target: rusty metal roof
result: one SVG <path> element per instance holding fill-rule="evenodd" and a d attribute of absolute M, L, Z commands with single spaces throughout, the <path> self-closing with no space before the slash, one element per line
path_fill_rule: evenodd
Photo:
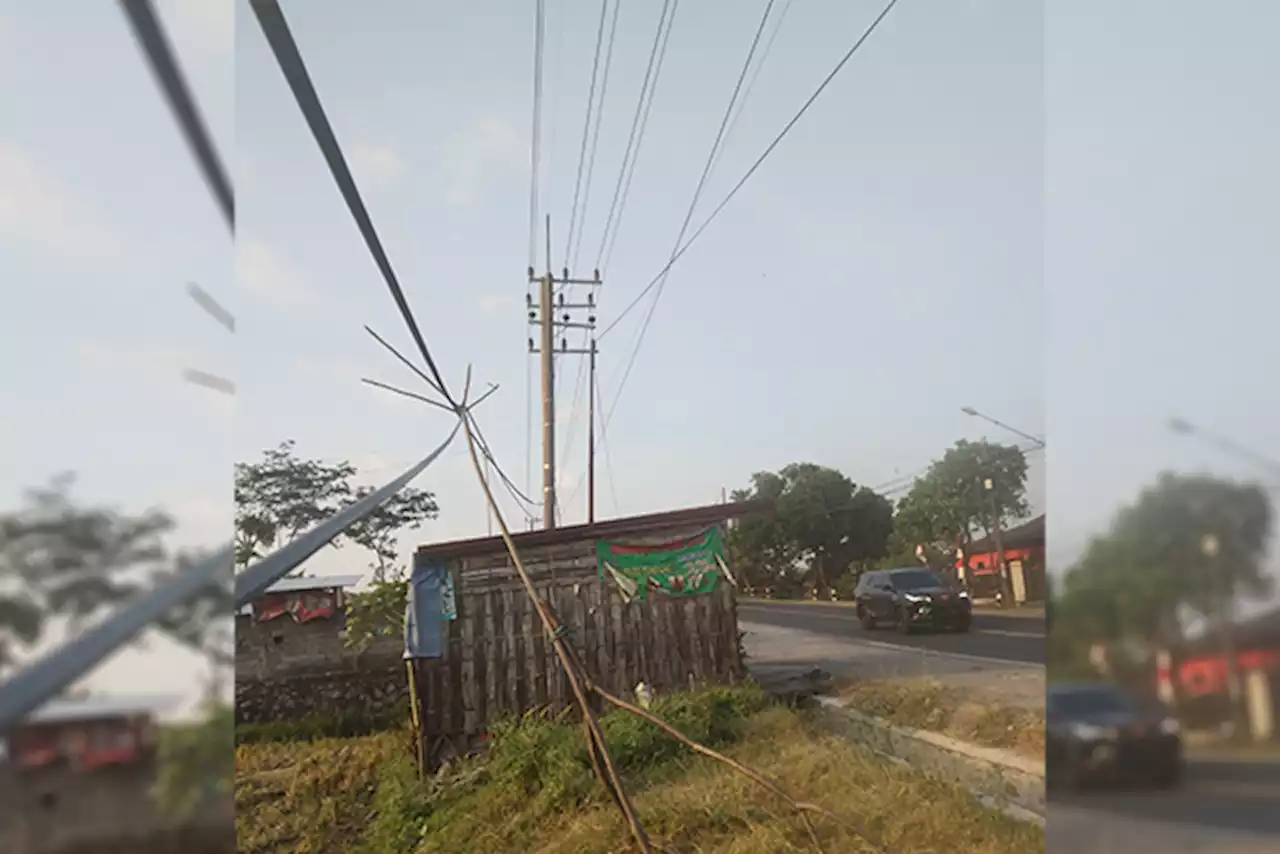
<path fill-rule="evenodd" d="M 1005 549 L 1043 547 L 1045 543 L 1046 521 L 1046 514 L 1041 514 L 1027 522 L 1003 532 L 1001 540 Z M 975 556 L 979 554 L 987 554 L 996 551 L 995 541 L 993 537 L 984 537 L 970 544 L 970 556 Z"/>
<path fill-rule="evenodd" d="M 731 519 L 771 513 L 775 503 L 769 499 L 753 499 L 747 501 L 715 504 L 649 514 L 598 521 L 594 523 L 562 527 L 550 530 L 538 530 L 513 533 L 513 540 L 518 549 L 540 548 L 588 540 L 643 535 L 681 527 L 709 526 Z M 416 551 L 418 556 L 442 559 L 481 556 L 505 551 L 505 545 L 500 535 L 420 545 Z"/>

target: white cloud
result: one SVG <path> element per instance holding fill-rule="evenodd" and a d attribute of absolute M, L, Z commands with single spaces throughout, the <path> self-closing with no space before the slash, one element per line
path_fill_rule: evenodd
<path fill-rule="evenodd" d="M 506 293 L 486 293 L 479 296 L 477 303 L 479 310 L 485 313 L 495 313 L 515 308 L 516 301 L 513 295 Z"/>
<path fill-rule="evenodd" d="M 297 307 L 314 304 L 317 300 L 317 295 L 307 282 L 304 274 L 286 257 L 262 241 L 249 238 L 237 240 L 235 253 L 237 284 L 252 296 L 283 307 Z"/>
<path fill-rule="evenodd" d="M 395 184 L 408 174 L 408 164 L 394 148 L 387 144 L 358 143 L 351 149 L 350 158 L 352 171 L 361 187 L 377 188 Z"/>
<path fill-rule="evenodd" d="M 199 50 L 207 56 L 216 57 L 231 57 L 234 51 L 235 17 L 236 4 L 227 0 L 168 0 L 158 5 L 160 14 L 164 20 L 171 22 L 170 28 L 180 56 L 187 47 Z"/>
<path fill-rule="evenodd" d="M 89 197 L 79 194 L 50 173 L 45 166 L 16 146 L 0 141 L 0 232 L 1 241 L 91 269 L 100 270 L 103 265 L 113 266 L 125 258 L 124 237 L 109 226 L 100 206 Z"/>
<path fill-rule="evenodd" d="M 472 207 L 490 189 L 499 185 L 513 174 L 519 174 L 529 168 L 529 153 L 526 139 L 508 117 L 487 114 L 461 127 L 443 141 L 439 149 L 439 166 L 446 175 L 446 200 L 450 204 L 462 207 Z"/>

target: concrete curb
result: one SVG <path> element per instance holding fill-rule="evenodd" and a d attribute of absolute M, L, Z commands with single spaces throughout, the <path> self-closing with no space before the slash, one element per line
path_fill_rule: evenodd
<path fill-rule="evenodd" d="M 883 720 L 848 708 L 841 699 L 818 696 L 817 701 L 827 713 L 825 717 L 834 730 L 884 757 L 903 763 L 924 774 L 963 785 L 979 797 L 1017 818 L 1044 826 L 1046 803 L 1043 764 L 1008 751 L 971 744 L 941 734 L 891 725 Z"/>

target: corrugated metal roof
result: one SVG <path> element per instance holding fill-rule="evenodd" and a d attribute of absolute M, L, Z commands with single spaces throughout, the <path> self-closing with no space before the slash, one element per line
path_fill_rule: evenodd
<path fill-rule="evenodd" d="M 57 723 L 101 719 L 143 714 L 158 715 L 174 710 L 182 703 L 182 698 L 173 696 L 136 695 L 132 696 L 92 696 L 84 698 L 52 700 L 29 715 L 24 721 L 31 723 Z"/>
<path fill-rule="evenodd" d="M 267 588 L 264 595 L 268 594 L 355 587 L 364 579 L 364 575 L 322 575 L 305 577 L 280 579 Z M 247 604 L 238 610 L 240 614 L 250 614 L 252 610 L 252 604 Z"/>
<path fill-rule="evenodd" d="M 338 588 L 347 588 L 357 586 L 363 579 L 364 575 L 321 575 L 308 577 L 291 578 L 284 578 L 272 584 L 265 592 L 269 593 L 296 592 L 300 591 Z"/>
<path fill-rule="evenodd" d="M 641 535 L 646 532 L 678 527 L 712 525 L 731 519 L 769 513 L 774 510 L 774 501 L 767 499 L 753 499 L 747 501 L 715 504 L 629 517 L 624 517 L 553 529 L 514 533 L 512 538 L 517 548 L 539 548 L 584 540 Z M 418 556 L 441 559 L 478 556 L 505 551 L 505 544 L 501 535 L 422 545 L 417 550 Z"/>

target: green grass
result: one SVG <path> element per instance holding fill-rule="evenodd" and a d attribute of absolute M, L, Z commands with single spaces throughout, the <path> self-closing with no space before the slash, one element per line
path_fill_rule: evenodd
<path fill-rule="evenodd" d="M 965 692 L 944 686 L 931 680 L 903 680 L 856 681 L 842 688 L 839 694 L 849 702 L 850 708 L 904 727 L 942 733 L 958 739 L 983 746 L 1010 750 L 1031 759 L 1043 760 L 1045 744 L 1044 735 L 1044 716 L 1042 711 L 982 702 L 969 696 Z"/>
<path fill-rule="evenodd" d="M 611 854 L 633 850 L 619 814 L 593 777 L 579 724 L 531 716 L 497 726 L 488 756 L 458 762 L 436 777 L 419 781 L 406 732 L 295 743 L 269 742 L 241 746 L 237 752 L 238 850 L 244 854 L 347 852 L 354 854 L 482 854 Z M 925 778 L 825 732 L 803 712 L 775 706 L 753 685 L 659 697 L 654 710 L 681 731 L 762 771 L 795 795 L 866 825 L 902 851 L 1019 854 L 1044 850 L 1043 832 L 988 810 L 958 786 Z M 758 854 L 812 850 L 802 826 L 784 803 L 720 763 L 696 756 L 645 722 L 614 711 L 600 718 L 615 760 L 657 850 L 709 854 Z M 815 822 L 828 853 L 864 851 L 854 834 L 825 822 Z"/>

